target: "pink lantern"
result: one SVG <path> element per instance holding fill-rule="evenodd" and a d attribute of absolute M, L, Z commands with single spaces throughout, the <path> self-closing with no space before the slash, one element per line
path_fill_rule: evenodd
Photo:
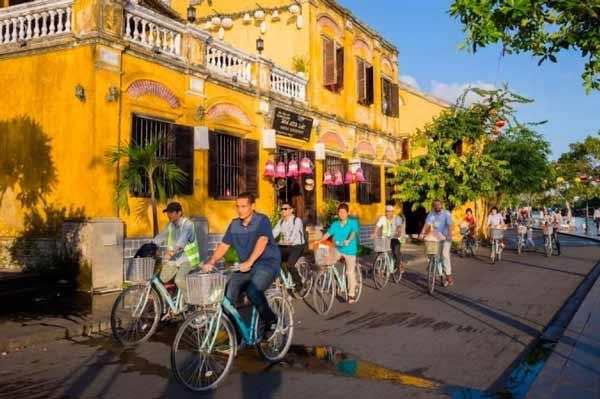
<path fill-rule="evenodd" d="M 363 172 L 362 168 L 358 168 L 355 173 L 355 177 L 354 175 L 355 181 L 357 183 L 364 183 L 365 181 L 364 173 Z"/>
<path fill-rule="evenodd" d="M 275 176 L 277 178 L 286 178 L 286 170 L 285 163 L 281 161 L 279 162 L 278 162 L 276 167 Z"/>
<path fill-rule="evenodd" d="M 288 171 L 287 176 L 290 177 L 296 177 L 299 175 L 298 164 L 296 160 L 291 160 L 288 165 Z"/>
<path fill-rule="evenodd" d="M 327 171 L 324 174 L 323 185 L 328 186 L 332 185 L 334 184 L 331 172 Z"/>
<path fill-rule="evenodd" d="M 275 175 L 275 166 L 273 162 L 274 161 L 268 160 L 265 166 L 265 168 L 263 176 L 266 177 L 274 177 Z"/>
<path fill-rule="evenodd" d="M 301 160 L 300 165 L 299 173 L 302 175 L 312 175 L 313 173 L 311 165 L 311 162 L 309 158 L 306 157 Z"/>
<path fill-rule="evenodd" d="M 344 184 L 351 184 L 355 182 L 354 176 L 350 170 L 349 170 L 345 172 Z"/>
<path fill-rule="evenodd" d="M 343 185 L 342 173 L 339 170 L 334 173 L 334 183 L 332 183 L 336 186 Z"/>

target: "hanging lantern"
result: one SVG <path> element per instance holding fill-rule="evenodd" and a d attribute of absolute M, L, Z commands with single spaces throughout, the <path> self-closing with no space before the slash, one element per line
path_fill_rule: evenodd
<path fill-rule="evenodd" d="M 296 160 L 294 159 L 295 160 L 291 160 L 288 165 L 288 171 L 287 176 L 290 177 L 296 177 L 299 175 L 298 164 Z"/>
<path fill-rule="evenodd" d="M 493 131 L 493 135 L 495 136 L 499 136 L 501 132 L 501 128 L 497 126 L 494 126 Z"/>
<path fill-rule="evenodd" d="M 303 26 L 303 19 L 302 15 L 298 15 L 296 18 L 296 23 L 297 29 L 301 29 Z"/>
<path fill-rule="evenodd" d="M 256 10 L 254 14 L 254 18 L 258 21 L 262 21 L 264 19 L 265 15 L 264 11 L 262 10 Z"/>
<path fill-rule="evenodd" d="M 286 170 L 285 163 L 281 161 L 277 163 L 275 175 L 276 178 L 286 178 Z"/>
<path fill-rule="evenodd" d="M 302 175 L 312 175 L 313 173 L 310 159 L 306 157 L 304 157 L 300 162 L 300 166 L 299 173 Z"/>
<path fill-rule="evenodd" d="M 222 25 L 221 24 L 221 19 L 217 16 L 213 17 L 212 16 L 211 23 L 214 27 Z"/>
<path fill-rule="evenodd" d="M 233 25 L 233 20 L 229 17 L 225 17 L 221 22 L 221 26 L 226 29 L 230 29 Z"/>
<path fill-rule="evenodd" d="M 345 184 L 351 184 L 355 182 L 354 177 L 354 176 L 350 170 L 347 170 L 345 174 L 344 183 Z"/>
<path fill-rule="evenodd" d="M 299 5 L 295 4 L 291 5 L 290 4 L 289 11 L 290 13 L 294 15 L 298 15 L 300 11 L 300 9 Z"/>
<path fill-rule="evenodd" d="M 506 125 L 506 121 L 501 119 L 500 119 L 496 121 L 495 124 L 496 127 L 502 128 Z"/>
<path fill-rule="evenodd" d="M 260 25 L 260 31 L 262 34 L 266 33 L 267 29 L 267 25 L 266 21 L 262 21 Z"/>
<path fill-rule="evenodd" d="M 272 12 L 271 21 L 275 22 L 280 20 L 279 11 L 277 10 L 275 10 Z"/>
<path fill-rule="evenodd" d="M 250 24 L 251 22 L 251 18 L 249 13 L 245 13 L 243 17 L 243 23 L 246 24 Z"/>
<path fill-rule="evenodd" d="M 341 171 L 337 170 L 334 174 L 334 180 L 333 184 L 336 186 L 344 185 L 343 184 L 342 174 Z"/>
<path fill-rule="evenodd" d="M 268 160 L 265 166 L 265 170 L 263 176 L 266 177 L 275 177 L 275 166 L 272 160 Z"/>
<path fill-rule="evenodd" d="M 326 186 L 330 186 L 334 184 L 331 172 L 327 171 L 324 174 L 323 185 Z"/>
<path fill-rule="evenodd" d="M 218 31 L 218 37 L 221 41 L 222 40 L 224 39 L 224 35 L 225 31 L 223 27 L 220 27 Z"/>
<path fill-rule="evenodd" d="M 354 176 L 356 184 L 357 183 L 364 183 L 366 179 L 365 180 L 364 174 L 362 168 L 359 167 L 356 171 Z"/>
<path fill-rule="evenodd" d="M 587 183 L 588 179 L 588 176 L 584 174 L 579 177 L 581 181 L 581 182 L 586 183 Z"/>

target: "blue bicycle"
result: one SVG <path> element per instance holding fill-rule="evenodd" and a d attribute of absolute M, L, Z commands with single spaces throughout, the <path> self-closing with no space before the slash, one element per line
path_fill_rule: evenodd
<path fill-rule="evenodd" d="M 252 307 L 250 320 L 247 325 L 233 303 L 224 295 L 227 278 L 225 272 L 215 273 L 193 273 L 188 276 L 188 301 L 201 309 L 190 315 L 180 327 L 171 348 L 171 366 L 176 379 L 190 391 L 201 392 L 214 389 L 224 380 L 230 371 L 238 349 L 238 337 L 240 337 L 240 348 L 255 346 L 262 357 L 269 362 L 279 362 L 285 357 L 291 345 L 294 330 L 292 306 L 279 289 L 269 289 L 265 293 L 272 310 L 278 317 L 276 329 L 268 339 L 262 339 L 259 329 L 259 317 L 256 309 Z"/>

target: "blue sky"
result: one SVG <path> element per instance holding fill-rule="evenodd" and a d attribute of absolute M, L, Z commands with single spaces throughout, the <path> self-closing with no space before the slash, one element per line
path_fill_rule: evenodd
<path fill-rule="evenodd" d="M 512 90 L 532 99 L 536 103 L 520 106 L 517 116 L 521 122 L 548 120 L 547 124 L 536 127 L 551 142 L 554 159 L 568 149 L 568 145 L 600 130 L 600 93 L 586 95 L 582 86 L 580 77 L 584 62 L 576 52 L 560 54 L 557 64 L 545 63 L 538 67 L 537 60 L 526 54 L 505 56 L 499 61 L 500 51 L 498 47 L 481 50 L 474 54 L 457 49 L 463 38 L 460 23 L 447 14 L 451 0 L 338 0 L 341 4 L 352 10 L 357 17 L 378 31 L 399 48 L 399 61 L 400 75 L 409 80 L 415 79 L 421 90 L 449 99 L 453 98 L 463 85 L 473 84 L 498 85 L 506 82 Z"/>

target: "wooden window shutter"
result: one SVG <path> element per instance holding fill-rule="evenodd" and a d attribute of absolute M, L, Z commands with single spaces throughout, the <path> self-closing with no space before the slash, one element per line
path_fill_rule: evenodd
<path fill-rule="evenodd" d="M 243 141 L 244 149 L 244 170 L 245 186 L 244 191 L 251 192 L 258 198 L 259 192 L 258 167 L 259 163 L 259 141 L 247 139 Z"/>
<path fill-rule="evenodd" d="M 370 203 L 377 203 L 381 202 L 381 167 L 373 165 L 371 167 L 371 176 L 370 199 Z"/>
<path fill-rule="evenodd" d="M 343 87 L 344 83 L 344 51 L 343 47 L 337 47 L 335 56 L 336 70 L 336 90 L 341 91 Z"/>
<path fill-rule="evenodd" d="M 218 144 L 218 134 L 210 131 L 209 136 L 209 163 L 208 172 L 209 194 L 210 197 L 217 198 L 220 196 L 219 190 L 218 173 L 218 169 L 219 151 L 221 151 Z"/>
<path fill-rule="evenodd" d="M 365 72 L 365 65 L 363 61 L 357 58 L 357 84 L 358 102 L 362 104 L 366 103 L 366 92 L 365 77 L 366 79 Z"/>
<path fill-rule="evenodd" d="M 391 87 L 391 112 L 390 116 L 395 117 L 399 117 L 399 85 L 397 84 L 392 84 Z"/>
<path fill-rule="evenodd" d="M 177 125 L 173 125 L 174 147 L 174 163 L 186 174 L 185 181 L 180 186 L 180 193 L 184 195 L 193 195 L 194 187 L 194 140 L 194 131 L 193 127 Z"/>
<path fill-rule="evenodd" d="M 380 80 L 381 94 L 381 107 L 383 114 L 387 114 L 386 110 L 384 106 L 387 100 L 387 80 L 381 76 Z"/>
<path fill-rule="evenodd" d="M 324 86 L 330 88 L 336 83 L 335 78 L 335 48 L 334 43 L 331 39 L 327 38 L 323 38 L 323 70 Z"/>
<path fill-rule="evenodd" d="M 367 66 L 365 71 L 366 89 L 365 87 L 366 93 L 366 103 L 370 105 L 371 104 L 373 104 L 374 100 L 374 74 L 373 67 L 371 66 Z"/>

